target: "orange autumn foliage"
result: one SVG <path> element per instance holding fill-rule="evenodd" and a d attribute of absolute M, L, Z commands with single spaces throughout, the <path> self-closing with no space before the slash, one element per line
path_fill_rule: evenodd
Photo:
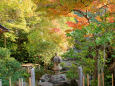
<path fill-rule="evenodd" d="M 67 22 L 66 24 L 70 27 L 77 28 L 77 24 L 72 22 Z"/>
<path fill-rule="evenodd" d="M 105 8 L 106 9 L 107 7 L 107 11 L 111 13 L 115 13 L 115 4 L 108 2 L 108 0 L 101 0 L 103 1 L 99 0 L 94 0 L 91 4 L 90 6 L 85 7 L 85 9 L 80 9 L 82 8 L 78 9 L 83 12 L 86 12 L 86 10 L 90 12 L 94 12 L 95 13 L 101 10 L 99 9 L 101 8 Z M 71 30 L 66 30 L 66 32 L 68 32 L 72 31 L 76 29 L 82 29 L 83 26 L 87 26 L 89 23 L 87 18 L 85 18 L 87 17 L 83 15 L 84 17 L 80 17 L 77 15 L 70 13 L 66 16 L 71 17 L 73 17 L 77 19 L 79 21 L 77 23 L 69 22 L 67 22 L 67 23 L 69 27 L 73 27 L 75 29 Z M 107 18 L 108 22 L 112 23 L 115 22 L 115 17 L 111 17 L 113 16 Z M 96 16 L 98 17 L 94 17 L 99 21 L 103 21 L 102 20 L 100 16 Z M 75 9 L 77 9 L 76 7 Z"/>
<path fill-rule="evenodd" d="M 89 35 L 84 35 L 84 37 L 93 37 L 93 34 L 87 34 Z"/>
<path fill-rule="evenodd" d="M 76 18 L 78 22 L 76 23 L 72 22 L 68 22 L 66 23 L 69 27 L 73 27 L 75 29 L 73 30 L 78 29 L 82 29 L 83 26 L 87 26 L 89 24 L 88 20 L 84 17 L 79 17 L 78 15 L 70 13 L 69 13 L 65 16 L 72 17 Z"/>
<path fill-rule="evenodd" d="M 110 12 L 115 13 L 115 4 L 111 4 L 107 6 Z"/>
<path fill-rule="evenodd" d="M 108 8 L 108 11 L 114 13 L 115 11 L 114 6 L 115 8 L 115 5 L 114 4 L 110 4 L 114 2 L 114 0 L 88 0 L 90 1 L 86 0 L 81 1 L 83 0 L 74 1 L 76 0 L 71 0 L 69 4 L 68 2 L 70 1 L 62 0 L 63 1 L 59 0 L 46 0 L 52 3 L 46 3 L 48 4 L 48 8 L 47 5 L 42 5 L 45 7 L 46 6 L 48 9 L 48 13 L 52 14 L 51 15 L 51 16 L 55 16 L 62 15 L 68 17 L 72 17 L 76 18 L 78 22 L 76 23 L 72 22 L 68 22 L 66 23 L 69 27 L 73 27 L 73 29 L 66 30 L 65 32 L 70 32 L 76 29 L 80 29 L 81 31 L 82 27 L 89 25 L 89 21 L 90 17 L 89 20 L 86 16 L 82 17 L 79 17 L 79 16 L 72 13 L 73 10 L 79 10 L 83 12 L 86 12 L 86 9 L 88 13 L 89 12 L 95 13 L 101 10 L 99 9 L 102 8 Z M 110 22 L 114 22 L 114 18 L 113 17 L 109 17 L 106 19 Z M 100 17 L 101 16 L 96 16 L 98 17 L 94 17 L 99 21 L 102 21 Z M 74 2 L 76 3 L 73 3 Z"/>
<path fill-rule="evenodd" d="M 109 23 L 114 23 L 115 21 L 115 17 L 108 17 L 107 19 Z"/>
<path fill-rule="evenodd" d="M 47 0 L 50 2 L 55 2 L 59 0 L 57 0 Z"/>
<path fill-rule="evenodd" d="M 58 28 L 53 28 L 50 30 L 56 33 L 62 31 Z"/>
<path fill-rule="evenodd" d="M 61 30 L 58 28 L 50 28 L 50 32 L 51 34 L 55 33 L 58 34 L 56 33 L 61 33 Z"/>
<path fill-rule="evenodd" d="M 73 27 L 75 31 L 75 29 L 80 29 L 80 30 L 85 26 L 89 25 L 88 20 L 84 17 L 80 17 L 76 16 L 76 19 L 79 21 L 77 23 L 69 22 L 65 23 L 70 27 Z"/>
<path fill-rule="evenodd" d="M 73 31 L 73 29 L 69 29 L 64 31 L 67 33 L 69 33 Z"/>
<path fill-rule="evenodd" d="M 103 20 L 99 17 L 101 16 L 98 16 L 94 18 L 98 20 L 98 21 L 102 21 Z"/>

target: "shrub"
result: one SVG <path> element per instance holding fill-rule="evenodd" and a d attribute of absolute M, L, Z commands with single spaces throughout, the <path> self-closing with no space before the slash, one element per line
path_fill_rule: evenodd
<path fill-rule="evenodd" d="M 24 76 L 22 75 L 25 75 L 26 71 L 25 73 L 25 70 L 23 70 L 20 63 L 13 58 L 4 58 L 6 59 L 1 60 L 3 59 L 0 59 L 0 79 L 2 79 L 3 85 L 4 86 L 9 86 L 9 81 L 8 80 L 10 76 L 12 80 L 12 84 L 13 83 L 19 78 Z"/>
<path fill-rule="evenodd" d="M 0 46 L 0 58 L 3 58 L 10 57 L 10 53 L 9 49 L 5 48 L 1 48 Z"/>

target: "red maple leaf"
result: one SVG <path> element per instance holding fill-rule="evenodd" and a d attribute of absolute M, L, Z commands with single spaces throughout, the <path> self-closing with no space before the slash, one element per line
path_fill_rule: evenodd
<path fill-rule="evenodd" d="M 67 22 L 66 24 L 70 27 L 77 28 L 77 24 L 72 22 Z"/>

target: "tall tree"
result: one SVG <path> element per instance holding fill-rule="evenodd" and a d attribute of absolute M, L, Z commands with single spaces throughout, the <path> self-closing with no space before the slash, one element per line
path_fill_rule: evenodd
<path fill-rule="evenodd" d="M 42 62 L 46 64 L 51 64 L 49 63 L 51 59 L 55 54 L 57 52 L 59 54 L 61 54 L 67 50 L 68 46 L 67 38 L 64 31 L 59 28 L 55 28 L 55 27 L 52 22 L 53 21 L 50 21 L 46 20 L 46 18 L 42 20 L 40 24 L 38 24 L 36 28 L 28 35 L 29 43 L 27 43 L 27 48 L 31 56 L 32 56 L 37 59 L 36 62 L 38 59 L 38 62 Z"/>

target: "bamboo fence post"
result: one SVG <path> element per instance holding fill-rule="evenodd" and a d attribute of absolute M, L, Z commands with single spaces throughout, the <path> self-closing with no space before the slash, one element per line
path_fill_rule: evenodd
<path fill-rule="evenodd" d="M 87 86 L 89 86 L 89 75 L 87 73 Z"/>
<path fill-rule="evenodd" d="M 85 86 L 85 78 L 83 74 L 83 86 Z"/>
<path fill-rule="evenodd" d="M 2 86 L 2 79 L 0 79 L 0 86 Z"/>
<path fill-rule="evenodd" d="M 19 78 L 19 86 L 23 86 L 23 78 Z"/>
<path fill-rule="evenodd" d="M 31 77 L 29 77 L 29 86 L 31 86 L 32 82 L 31 84 Z"/>
<path fill-rule="evenodd" d="M 9 86 L 12 86 L 11 81 L 11 77 L 9 77 Z"/>
<path fill-rule="evenodd" d="M 103 71 L 102 76 L 103 86 L 104 86 L 104 73 Z"/>
<path fill-rule="evenodd" d="M 100 72 L 98 75 L 98 86 L 102 86 L 100 84 Z"/>
<path fill-rule="evenodd" d="M 82 68 L 80 65 L 78 68 L 79 80 L 79 86 L 84 86 L 82 85 L 83 83 L 83 79 L 82 81 L 83 77 Z"/>
<path fill-rule="evenodd" d="M 29 78 L 29 86 L 31 86 L 31 75 Z M 28 66 L 28 72 L 30 75 L 30 68 Z"/>
<path fill-rule="evenodd" d="M 19 86 L 21 86 L 20 83 L 20 77 L 19 80 Z"/>
<path fill-rule="evenodd" d="M 23 78 L 21 78 L 21 86 L 23 86 Z"/>
<path fill-rule="evenodd" d="M 33 67 L 31 70 L 31 82 L 32 86 L 35 86 L 35 69 Z"/>
<path fill-rule="evenodd" d="M 112 86 L 114 86 L 114 76 L 112 72 Z"/>

